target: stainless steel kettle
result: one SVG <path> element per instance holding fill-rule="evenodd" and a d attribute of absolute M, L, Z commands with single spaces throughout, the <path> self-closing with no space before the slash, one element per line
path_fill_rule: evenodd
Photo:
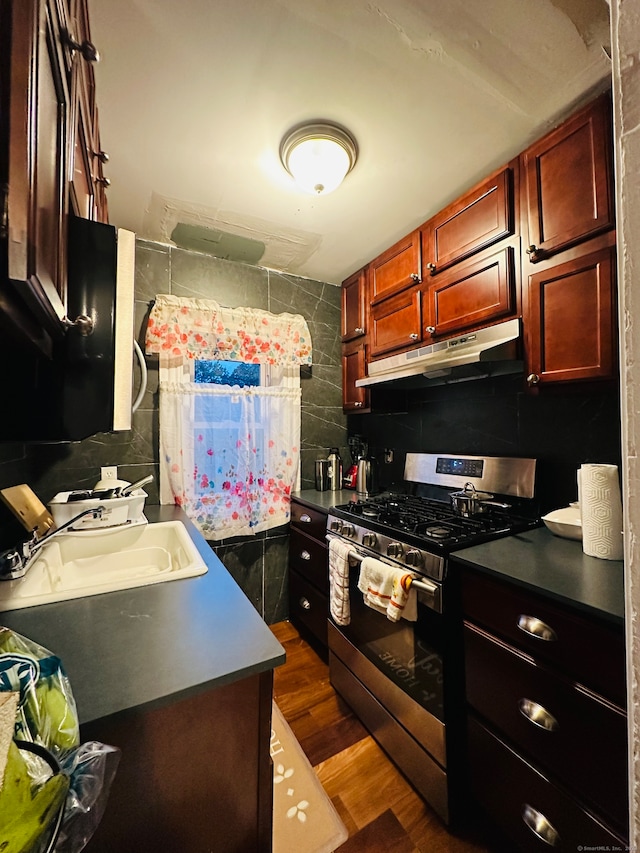
<path fill-rule="evenodd" d="M 356 496 L 359 498 L 365 498 L 377 494 L 379 490 L 378 477 L 378 468 L 376 458 L 369 458 L 360 458 L 357 463 L 356 484 Z"/>

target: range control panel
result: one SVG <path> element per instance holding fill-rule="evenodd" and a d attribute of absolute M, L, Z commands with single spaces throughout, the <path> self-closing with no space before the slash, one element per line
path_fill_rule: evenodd
<path fill-rule="evenodd" d="M 436 473 L 443 474 L 457 475 L 463 477 L 482 477 L 483 473 L 484 461 L 481 459 L 476 459 L 452 457 L 438 457 L 436 465 Z"/>

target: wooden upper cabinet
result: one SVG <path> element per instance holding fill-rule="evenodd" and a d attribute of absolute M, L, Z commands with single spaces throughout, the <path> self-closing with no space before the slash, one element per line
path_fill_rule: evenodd
<path fill-rule="evenodd" d="M 367 352 L 366 345 L 359 340 L 355 340 L 350 343 L 343 345 L 342 362 L 343 412 L 348 413 L 358 412 L 362 413 L 370 411 L 370 392 L 368 388 L 356 387 L 356 380 L 366 377 Z"/>
<path fill-rule="evenodd" d="M 341 304 L 341 335 L 343 341 L 348 341 L 365 335 L 367 331 L 367 326 L 366 322 L 368 310 L 367 297 L 367 269 L 361 269 L 348 278 L 342 283 Z"/>
<path fill-rule="evenodd" d="M 522 153 L 523 184 L 525 189 L 524 200 L 528 230 L 525 246 L 531 262 L 535 263 L 614 226 L 614 211 L 611 132 L 611 102 L 608 94 L 600 97 Z"/>
<path fill-rule="evenodd" d="M 506 167 L 477 185 L 430 220 L 422 230 L 423 281 L 433 275 L 513 234 L 515 229 L 514 194 L 514 171 L 518 163 Z"/>
<path fill-rule="evenodd" d="M 615 285 L 616 253 L 612 238 L 609 245 L 586 254 L 575 253 L 575 257 L 563 263 L 532 271 L 528 279 L 526 323 L 529 374 L 527 380 L 529 386 L 542 386 L 554 383 L 581 380 L 598 380 L 614 378 L 616 364 L 616 290 Z"/>
<path fill-rule="evenodd" d="M 516 312 L 516 301 L 514 251 L 513 247 L 508 246 L 501 250 L 479 259 L 471 259 L 455 267 L 423 286 L 423 337 L 427 340 L 441 336 L 449 336 L 465 329 L 487 325 Z"/>
<path fill-rule="evenodd" d="M 7 185 L 2 238 L 7 241 L 7 277 L 18 299 L 9 301 L 7 292 L 0 307 L 5 320 L 43 352 L 51 354 L 52 340 L 63 336 L 62 320 L 66 314 L 66 234 L 69 119 L 69 91 L 61 35 L 64 25 L 57 0 L 15 0 L 10 5 L 4 4 L 2 14 L 8 18 L 3 24 L 2 74 L 7 76 L 2 98 L 8 98 L 7 111 L 10 120 L 3 124 L 0 146 L 2 150 L 2 181 Z M 5 43 L 5 23 L 10 23 L 10 44 Z"/>
<path fill-rule="evenodd" d="M 406 350 L 416 345 L 421 339 L 421 300 L 418 286 L 401 292 L 372 306 L 371 313 L 371 334 L 370 353 L 372 357 L 377 357 L 393 351 Z"/>
<path fill-rule="evenodd" d="M 421 248 L 420 231 L 416 230 L 408 235 L 384 252 L 369 265 L 371 288 L 371 303 L 375 304 L 381 300 L 399 292 L 421 281 Z"/>

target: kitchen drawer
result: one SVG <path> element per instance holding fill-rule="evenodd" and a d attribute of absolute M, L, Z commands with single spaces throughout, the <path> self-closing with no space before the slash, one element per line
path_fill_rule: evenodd
<path fill-rule="evenodd" d="M 293 500 L 291 502 L 291 525 L 302 530 L 307 534 L 319 540 L 324 541 L 326 533 L 327 513 L 320 510 L 308 507 Z"/>
<path fill-rule="evenodd" d="M 567 851 L 588 850 L 628 850 L 623 838 L 616 835 L 575 801 L 565 790 L 555 785 L 515 753 L 471 716 L 468 721 L 468 739 L 471 789 L 475 797 L 490 816 L 512 840 L 519 853 L 540 853 L 551 850 Z M 559 838 L 554 846 L 544 840 L 524 820 L 525 809 L 529 814 L 529 822 L 533 824 L 535 809 L 541 816 L 536 829 L 544 835 L 547 822 L 555 829 Z"/>
<path fill-rule="evenodd" d="M 462 581 L 463 610 L 466 617 L 507 641 L 562 671 L 569 677 L 592 689 L 621 707 L 626 707 L 625 650 L 623 630 L 569 610 L 533 593 L 492 579 L 479 573 L 463 570 Z"/>
<path fill-rule="evenodd" d="M 308 629 L 322 644 L 326 648 L 328 643 L 327 632 L 327 625 L 329 609 L 328 596 L 322 594 L 295 571 L 290 571 L 289 576 L 289 591 L 290 619 L 294 625 L 301 625 Z"/>
<path fill-rule="evenodd" d="M 598 812 L 603 812 L 620 828 L 625 827 L 628 817 L 627 794 L 627 751 L 626 714 L 595 695 L 579 687 L 523 654 L 465 623 L 464 632 L 466 687 L 467 702 L 506 736 L 518 750 L 524 752 Z"/>
<path fill-rule="evenodd" d="M 328 572 L 328 547 L 296 529 L 292 529 L 290 536 L 289 563 L 290 568 L 296 571 L 325 595 L 329 593 Z"/>

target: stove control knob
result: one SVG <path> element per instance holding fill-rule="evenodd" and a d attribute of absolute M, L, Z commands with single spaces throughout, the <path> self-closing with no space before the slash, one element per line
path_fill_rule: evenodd
<path fill-rule="evenodd" d="M 348 523 L 344 523 L 341 530 L 341 534 L 346 537 L 353 537 L 355 533 L 354 525 Z"/>
<path fill-rule="evenodd" d="M 421 566 L 423 562 L 423 558 L 421 552 L 415 549 L 411 549 L 406 553 L 405 560 L 406 564 L 410 566 Z"/>
<path fill-rule="evenodd" d="M 343 523 L 341 520 L 333 520 L 330 524 L 330 531 L 333 532 L 339 533 L 342 531 Z"/>
<path fill-rule="evenodd" d="M 377 537 L 375 533 L 371 532 L 368 532 L 363 535 L 362 544 L 367 547 L 374 548 L 377 542 Z"/>
<path fill-rule="evenodd" d="M 387 556 L 394 558 L 402 557 L 404 550 L 402 544 L 393 542 L 387 545 Z"/>

